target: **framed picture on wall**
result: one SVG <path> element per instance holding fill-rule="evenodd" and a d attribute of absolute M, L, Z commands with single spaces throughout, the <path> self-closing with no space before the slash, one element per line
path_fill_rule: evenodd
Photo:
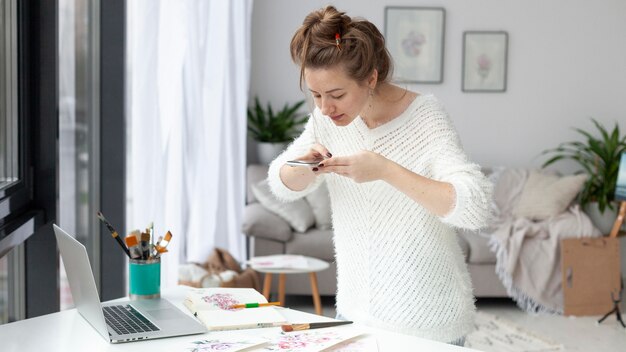
<path fill-rule="evenodd" d="M 508 36 L 507 32 L 501 31 L 465 31 L 463 37 L 463 58 L 462 81 L 462 91 L 467 92 L 505 92 L 507 83 L 507 66 Z"/>
<path fill-rule="evenodd" d="M 444 33 L 445 21 L 445 9 L 436 7 L 385 7 L 385 36 L 388 49 L 394 61 L 394 73 L 397 80 L 402 82 L 417 83 L 441 83 L 443 78 Z"/>

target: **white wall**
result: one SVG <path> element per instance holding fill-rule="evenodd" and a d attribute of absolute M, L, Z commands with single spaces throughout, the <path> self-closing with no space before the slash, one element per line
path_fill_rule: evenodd
<path fill-rule="evenodd" d="M 466 150 L 472 159 L 483 165 L 525 166 L 539 166 L 543 159 L 538 157 L 542 150 L 554 147 L 561 142 L 579 138 L 571 127 L 591 128 L 590 116 L 612 127 L 615 121 L 626 122 L 626 0 L 536 0 L 518 1 L 490 0 L 412 1 L 402 0 L 388 1 L 336 0 L 332 4 L 351 15 L 363 17 L 375 23 L 384 34 L 384 6 L 429 6 L 444 7 L 446 11 L 443 84 L 409 85 L 409 89 L 425 93 L 433 93 L 444 103 L 460 135 Z M 291 37 L 308 12 L 328 4 L 324 1 L 258 0 L 254 4 L 252 35 L 251 97 L 258 95 L 262 101 L 269 101 L 278 106 L 304 98 L 298 87 L 299 70 L 291 61 L 288 49 Z M 465 30 L 503 30 L 509 33 L 509 50 L 507 92 L 503 93 L 465 93 L 461 91 L 462 37 Z M 252 142 L 249 152 L 251 161 L 255 159 Z M 573 166 L 566 164 L 559 168 L 567 170 Z"/>

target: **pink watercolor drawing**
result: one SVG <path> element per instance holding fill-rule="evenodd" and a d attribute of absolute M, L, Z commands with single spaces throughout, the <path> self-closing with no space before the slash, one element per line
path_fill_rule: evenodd
<path fill-rule="evenodd" d="M 407 33 L 406 38 L 402 40 L 402 48 L 405 55 L 409 57 L 416 57 L 421 53 L 422 47 L 426 42 L 426 37 L 421 33 L 417 33 L 413 31 Z"/>
<path fill-rule="evenodd" d="M 217 293 L 207 296 L 203 296 L 202 299 L 204 302 L 212 304 L 223 310 L 236 310 L 230 307 L 240 303 L 232 294 L 224 293 Z"/>
<path fill-rule="evenodd" d="M 284 334 L 278 342 L 278 345 L 281 351 L 282 350 L 297 348 L 304 348 L 310 345 L 318 345 L 328 343 L 335 336 L 323 335 L 306 335 L 302 334 L 298 335 L 294 335 Z"/>
<path fill-rule="evenodd" d="M 311 331 L 291 333 L 282 333 L 278 336 L 271 336 L 265 337 L 271 340 L 269 344 L 258 351 L 305 352 L 314 352 L 324 350 L 339 343 L 360 335 L 359 332 L 348 330 L 329 330 L 327 331 Z"/>
<path fill-rule="evenodd" d="M 273 255 L 269 256 L 265 256 L 255 257 L 251 258 L 249 262 L 253 268 L 255 267 L 259 268 L 272 269 L 306 269 L 309 265 L 308 260 L 304 256 L 300 255 Z"/>
<path fill-rule="evenodd" d="M 492 60 L 485 54 L 481 54 L 481 55 L 477 57 L 477 72 L 479 76 L 483 79 L 485 79 L 489 74 L 493 64 L 492 65 Z"/>
<path fill-rule="evenodd" d="M 266 340 L 255 338 L 257 339 L 247 339 L 244 337 L 236 337 L 234 336 L 228 339 L 223 339 L 201 340 L 192 342 L 192 346 L 188 350 L 191 352 L 209 352 L 213 351 L 228 352 L 234 352 L 249 348 L 266 342 Z"/>

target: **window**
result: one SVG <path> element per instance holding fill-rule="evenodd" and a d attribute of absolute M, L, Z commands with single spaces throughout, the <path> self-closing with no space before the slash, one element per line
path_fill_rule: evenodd
<path fill-rule="evenodd" d="M 5 192 L 10 186 L 15 184 L 19 177 L 18 162 L 19 158 L 18 139 L 18 131 L 16 85 L 16 80 L 17 70 L 16 59 L 17 51 L 15 50 L 16 42 L 16 36 L 15 5 L 12 1 L 4 0 L 0 0 L 0 193 L 0 198 L 3 198 Z"/>
<path fill-rule="evenodd" d="M 97 123 L 97 112 L 94 108 L 94 89 L 96 64 L 91 60 L 97 53 L 97 44 L 89 39 L 95 29 L 92 10 L 97 3 L 90 0 L 58 0 L 58 28 L 59 34 L 58 38 L 59 130 L 58 142 L 59 146 L 59 168 L 58 211 L 57 224 L 86 246 L 95 273 L 99 273 L 95 255 L 98 251 L 97 237 L 92 235 L 97 231 L 98 221 L 95 216 L 97 195 L 96 161 L 97 142 L 94 138 L 94 130 Z M 60 290 L 61 310 L 73 307 L 73 303 L 65 273 L 64 266 L 60 264 Z"/>
<path fill-rule="evenodd" d="M 99 209 L 123 226 L 124 154 L 122 134 L 124 117 L 124 88 L 123 69 L 124 28 L 118 20 L 125 17 L 125 0 L 75 0 L 39 1 L 0 0 L 0 164 L 0 253 L 0 323 L 28 318 L 59 311 L 60 305 L 59 259 L 51 223 L 60 223 L 86 242 L 101 292 L 101 300 L 123 297 L 124 257 L 111 257 L 107 253 L 120 253 L 111 237 L 100 237 L 100 223 L 92 220 Z M 102 270 L 101 258 L 106 258 L 106 270 Z M 98 168 L 100 159 L 107 168 Z M 71 31 L 60 33 L 60 26 Z"/>
<path fill-rule="evenodd" d="M 20 145 L 20 129 L 18 116 L 17 77 L 18 73 L 17 54 L 17 4 L 15 0 L 0 0 L 0 324 L 6 323 L 23 314 L 21 308 L 20 300 L 15 297 L 23 293 L 20 276 L 23 272 L 21 265 L 21 258 L 16 254 L 24 252 L 20 246 L 11 247 L 8 233 L 13 224 L 5 226 L 11 218 L 11 212 L 24 206 L 29 198 L 24 196 L 25 188 L 20 176 L 23 172 L 23 157 Z"/>
<path fill-rule="evenodd" d="M 57 106 L 56 71 L 56 48 L 46 44 L 56 42 L 56 32 L 50 29 L 56 18 L 56 2 L 36 2 L 13 0 L 0 0 L 0 323 L 8 322 L 49 313 L 58 310 L 58 282 L 55 274 L 58 263 L 56 256 L 54 236 L 51 236 L 51 223 L 56 217 L 55 191 L 57 182 L 56 175 L 56 129 L 52 123 L 56 123 Z"/>

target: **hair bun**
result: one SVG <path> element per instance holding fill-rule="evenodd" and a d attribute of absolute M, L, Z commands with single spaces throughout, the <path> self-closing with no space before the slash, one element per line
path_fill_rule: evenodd
<path fill-rule="evenodd" d="M 290 50 L 292 60 L 300 66 L 300 85 L 302 89 L 305 67 L 322 68 L 334 67 L 340 64 L 350 78 L 358 82 L 363 82 L 370 77 L 375 69 L 378 74 L 378 82 L 386 81 L 391 69 L 391 59 L 385 45 L 384 37 L 373 23 L 359 17 L 354 19 L 332 6 L 327 7 L 314 11 L 307 15 L 302 24 L 291 39 Z"/>
<path fill-rule="evenodd" d="M 303 27 L 307 28 L 315 37 L 326 37 L 334 39 L 334 34 L 337 33 L 343 34 L 352 21 L 350 17 L 343 12 L 338 11 L 334 6 L 327 6 L 324 8 L 313 12 L 308 15 L 303 22 Z"/>

